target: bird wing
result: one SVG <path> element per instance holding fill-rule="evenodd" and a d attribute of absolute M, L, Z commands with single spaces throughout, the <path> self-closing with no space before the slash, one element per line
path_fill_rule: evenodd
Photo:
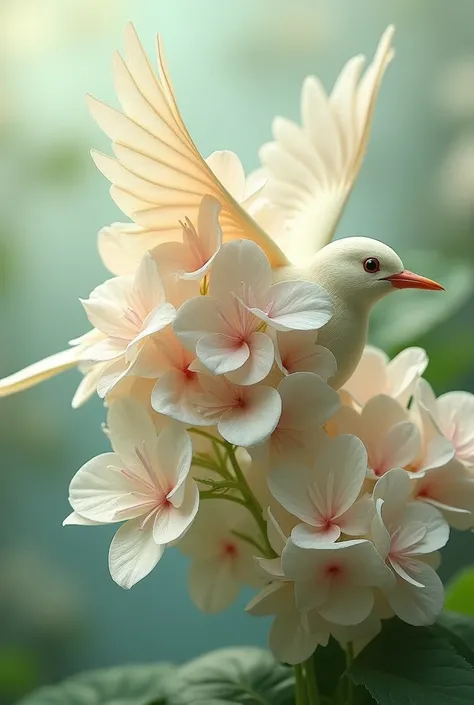
<path fill-rule="evenodd" d="M 185 125 L 178 108 L 167 69 L 161 43 L 158 36 L 158 76 L 154 71 L 133 27 L 130 23 L 125 32 L 126 59 L 118 53 L 114 53 L 113 72 L 116 92 L 122 108 L 121 112 L 89 96 L 88 103 L 93 118 L 112 141 L 115 158 L 99 153 L 93 153 L 95 164 L 112 183 L 111 195 L 121 210 L 140 226 L 155 233 L 164 232 L 171 241 L 181 235 L 180 221 L 186 217 L 196 221 L 200 203 L 204 195 L 209 194 L 218 199 L 222 206 L 220 221 L 225 240 L 246 238 L 255 241 L 266 253 L 273 267 L 290 264 L 278 246 L 228 192 L 199 153 Z"/>
<path fill-rule="evenodd" d="M 273 221 L 279 223 L 279 229 L 270 232 L 291 261 L 300 265 L 331 240 L 364 158 L 377 96 L 385 70 L 394 55 L 391 45 L 394 29 L 391 25 L 382 36 L 372 63 L 361 77 L 365 60 L 363 56 L 355 56 L 346 63 L 329 96 L 316 77 L 307 77 L 303 84 L 301 99 L 302 126 L 277 116 L 273 124 L 273 141 L 263 146 L 260 151 L 260 159 L 269 177 L 264 193 L 267 202 L 261 199 L 262 219 L 255 211 L 253 216 L 263 223 L 267 212 L 273 212 Z M 275 219 L 275 211 L 280 217 Z"/>

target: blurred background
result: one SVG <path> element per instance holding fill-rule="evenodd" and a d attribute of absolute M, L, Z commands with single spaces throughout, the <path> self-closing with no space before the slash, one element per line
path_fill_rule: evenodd
<path fill-rule="evenodd" d="M 163 33 L 170 68 L 183 115 L 203 155 L 222 148 L 236 150 L 248 171 L 258 166 L 257 148 L 270 138 L 271 119 L 277 114 L 299 120 L 299 92 L 304 76 L 316 72 L 329 88 L 346 59 L 361 51 L 371 58 L 382 31 L 390 23 L 396 23 L 396 60 L 387 71 L 377 109 L 367 159 L 337 236 L 361 234 L 382 239 L 399 251 L 408 267 L 444 282 L 449 293 L 442 297 L 405 292 L 389 299 L 373 320 L 371 339 L 392 354 L 409 344 L 425 345 L 432 361 L 427 376 L 438 392 L 459 388 L 474 390 L 474 247 L 474 6 L 470 0 L 392 0 L 381 4 L 378 0 L 239 0 L 238 4 L 211 0 L 0 0 L 0 377 L 64 347 L 68 340 L 89 329 L 79 299 L 107 277 L 96 251 L 96 232 L 104 225 L 123 218 L 108 195 L 108 184 L 94 167 L 88 153 L 90 146 L 109 151 L 107 142 L 88 116 L 83 99 L 86 92 L 113 102 L 110 62 L 112 51 L 121 47 L 125 21 L 133 20 L 147 48 L 152 50 L 155 31 Z M 60 527 L 68 511 L 67 490 L 70 477 L 86 460 L 108 448 L 100 427 L 105 414 L 97 398 L 76 412 L 69 405 L 80 376 L 74 370 L 19 396 L 0 400 L 0 703 L 12 703 L 27 690 L 84 669 L 128 662 L 167 660 L 182 661 L 219 645 L 265 644 L 268 624 L 242 613 L 247 594 L 228 612 L 210 617 L 199 614 L 186 593 L 186 558 L 171 550 L 151 576 L 128 593 L 115 586 L 107 572 L 107 553 L 112 531 Z M 442 576 L 447 578 L 474 553 L 474 537 L 456 535 L 443 559 Z"/>

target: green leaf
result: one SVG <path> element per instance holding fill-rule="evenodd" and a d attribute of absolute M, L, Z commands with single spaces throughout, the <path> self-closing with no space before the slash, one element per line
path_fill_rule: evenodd
<path fill-rule="evenodd" d="M 381 633 L 354 660 L 350 672 L 355 684 L 364 685 L 380 705 L 472 705 L 474 701 L 474 670 L 455 649 L 448 639 L 444 638 L 436 627 L 412 627 L 396 619 L 386 621 Z"/>
<path fill-rule="evenodd" d="M 446 594 L 445 605 L 446 609 L 466 615 L 474 616 L 474 568 L 470 567 L 457 574 L 451 582 L 446 586 Z"/>
<path fill-rule="evenodd" d="M 157 665 L 132 665 L 88 672 L 79 675 L 69 679 L 57 685 L 42 688 L 23 699 L 18 705 L 149 705 L 153 703 L 157 705 L 167 705 L 166 694 L 175 668 L 167 663 Z"/>
<path fill-rule="evenodd" d="M 346 668 L 346 656 L 344 651 L 340 645 L 332 636 L 326 647 L 318 647 L 313 655 L 313 659 L 319 691 L 325 696 L 331 697 L 335 692 L 341 677 Z"/>
<path fill-rule="evenodd" d="M 437 620 L 436 625 L 442 635 L 449 639 L 454 648 L 474 667 L 474 618 L 453 612 L 444 611 Z"/>
<path fill-rule="evenodd" d="M 294 681 L 293 670 L 276 662 L 269 652 L 253 647 L 225 649 L 209 653 L 183 666 L 179 671 L 175 689 L 169 696 L 169 705 L 228 705 L 235 703 L 242 705 L 294 705 Z"/>
<path fill-rule="evenodd" d="M 417 340 L 433 328 L 448 319 L 470 300 L 474 292 L 474 270 L 470 264 L 456 260 L 450 262 L 439 253 L 426 251 L 414 251 L 404 253 L 404 262 L 409 269 L 441 282 L 447 291 L 441 292 L 407 291 L 395 292 L 381 301 L 374 309 L 371 319 L 369 339 L 372 343 L 385 349 L 392 349 Z"/>

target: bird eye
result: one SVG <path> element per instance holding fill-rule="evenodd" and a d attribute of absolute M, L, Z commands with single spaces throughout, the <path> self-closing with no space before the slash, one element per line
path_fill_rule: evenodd
<path fill-rule="evenodd" d="M 363 266 L 364 266 L 364 270 L 369 273 L 375 273 L 379 271 L 380 269 L 380 264 L 378 259 L 374 258 L 369 258 L 364 261 Z"/>

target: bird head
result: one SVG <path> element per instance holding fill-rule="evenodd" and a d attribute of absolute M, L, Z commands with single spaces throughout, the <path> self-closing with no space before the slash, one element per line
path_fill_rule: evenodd
<path fill-rule="evenodd" d="M 435 281 L 407 270 L 395 251 L 380 241 L 362 237 L 353 237 L 332 242 L 317 253 L 310 268 L 312 277 L 331 293 L 339 295 L 369 307 L 384 296 L 398 289 L 412 288 L 430 290 L 443 290 L 442 286 Z"/>

